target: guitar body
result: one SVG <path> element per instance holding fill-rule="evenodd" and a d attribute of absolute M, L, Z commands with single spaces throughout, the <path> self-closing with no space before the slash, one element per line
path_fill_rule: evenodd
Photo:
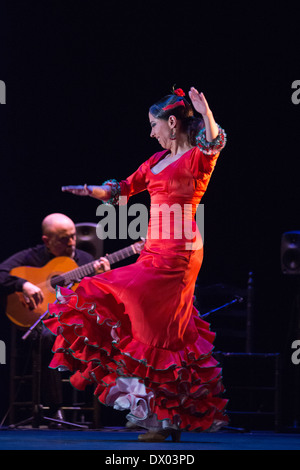
<path fill-rule="evenodd" d="M 34 324 L 39 318 L 42 315 L 47 311 L 49 303 L 54 303 L 56 299 L 56 291 L 51 285 L 51 279 L 57 276 L 68 272 L 78 267 L 77 263 L 72 259 L 68 257 L 56 257 L 44 266 L 40 268 L 24 266 L 14 268 L 10 274 L 24 279 L 38 286 L 42 291 L 44 295 L 43 303 L 39 304 L 36 310 L 31 310 L 29 309 L 21 292 L 17 292 L 12 294 L 7 297 L 7 301 L 6 314 L 12 322 L 21 327 L 28 328 Z M 74 290 L 78 284 L 73 284 L 72 289 Z"/>
<path fill-rule="evenodd" d="M 29 309 L 24 298 L 23 293 L 17 292 L 12 294 L 7 297 L 6 315 L 12 322 L 21 327 L 29 328 L 36 323 L 39 319 L 48 309 L 48 304 L 56 302 L 56 291 L 50 281 L 57 276 L 61 276 L 64 282 L 63 285 L 69 285 L 72 281 L 71 289 L 75 290 L 78 285 L 80 279 L 88 275 L 94 275 L 94 261 L 79 267 L 75 261 L 68 257 L 56 257 L 43 267 L 33 267 L 23 266 L 14 268 L 10 273 L 11 275 L 25 279 L 40 288 L 44 295 L 43 303 L 39 304 L 36 310 Z M 143 240 L 116 252 L 106 256 L 111 265 L 119 261 L 135 254 L 139 254 L 144 246 L 145 241 Z"/>

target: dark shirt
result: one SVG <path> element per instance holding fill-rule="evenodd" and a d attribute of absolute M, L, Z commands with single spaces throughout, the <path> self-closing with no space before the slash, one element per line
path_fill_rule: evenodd
<path fill-rule="evenodd" d="M 5 296 L 11 294 L 16 291 L 22 291 L 23 284 L 28 280 L 10 275 L 10 272 L 13 268 L 23 266 L 38 267 L 42 267 L 55 257 L 53 254 L 48 251 L 45 245 L 41 244 L 32 248 L 26 249 L 15 254 L 0 264 L 0 294 L 5 295 Z M 74 259 L 78 266 L 81 266 L 94 260 L 92 255 L 82 250 L 76 249 Z"/>

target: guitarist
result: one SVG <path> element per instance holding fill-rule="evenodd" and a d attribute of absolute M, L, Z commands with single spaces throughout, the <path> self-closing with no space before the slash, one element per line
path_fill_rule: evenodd
<path fill-rule="evenodd" d="M 22 292 L 29 309 L 34 310 L 43 300 L 43 293 L 40 288 L 27 280 L 9 274 L 13 268 L 23 266 L 37 267 L 39 268 L 44 266 L 55 257 L 66 256 L 72 258 L 78 266 L 86 264 L 93 261 L 92 255 L 76 248 L 76 231 L 74 222 L 64 214 L 54 213 L 45 217 L 42 223 L 42 243 L 34 247 L 23 250 L 10 257 L 0 264 L 0 292 L 1 296 L 6 296 L 15 292 Z M 44 405 L 50 407 L 50 417 L 54 417 L 57 419 L 63 419 L 60 408 L 62 404 L 62 392 L 61 375 L 57 370 L 48 368 L 52 355 L 51 350 L 55 337 L 43 327 L 42 334 L 42 385 L 46 383 L 46 387 L 42 387 L 42 400 Z M 99 272 L 106 271 L 110 269 L 109 261 L 105 258 L 101 258 L 94 262 L 95 275 Z"/>

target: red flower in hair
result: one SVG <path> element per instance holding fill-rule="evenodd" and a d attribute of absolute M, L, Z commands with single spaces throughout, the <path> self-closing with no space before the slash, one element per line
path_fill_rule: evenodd
<path fill-rule="evenodd" d="M 176 89 L 172 92 L 175 94 L 180 97 L 184 97 L 185 95 L 184 91 L 180 88 Z"/>

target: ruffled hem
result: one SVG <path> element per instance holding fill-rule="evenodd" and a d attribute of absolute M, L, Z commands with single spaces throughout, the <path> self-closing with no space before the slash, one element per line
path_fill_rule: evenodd
<path fill-rule="evenodd" d="M 86 303 L 79 293 L 63 288 L 57 288 L 57 303 L 49 305 L 50 318 L 44 321 L 45 326 L 57 337 L 53 349 L 54 356 L 49 367 L 54 368 L 64 367 L 74 373 L 69 380 L 76 389 L 83 390 L 87 384 L 96 383 L 95 394 L 101 403 L 120 409 L 129 409 L 128 419 L 140 426 L 155 430 L 168 427 L 184 430 L 210 431 L 214 426 L 227 424 L 229 418 L 223 413 L 228 401 L 219 396 L 224 390 L 221 379 L 221 371 L 216 360 L 212 356 L 214 335 L 209 329 L 209 324 L 197 316 L 196 308 L 194 321 L 199 334 L 198 339 L 192 344 L 186 345 L 182 350 L 172 351 L 150 346 L 132 338 L 122 303 L 115 302 L 113 309 L 109 294 L 105 295 L 106 301 L 100 304 Z"/>

